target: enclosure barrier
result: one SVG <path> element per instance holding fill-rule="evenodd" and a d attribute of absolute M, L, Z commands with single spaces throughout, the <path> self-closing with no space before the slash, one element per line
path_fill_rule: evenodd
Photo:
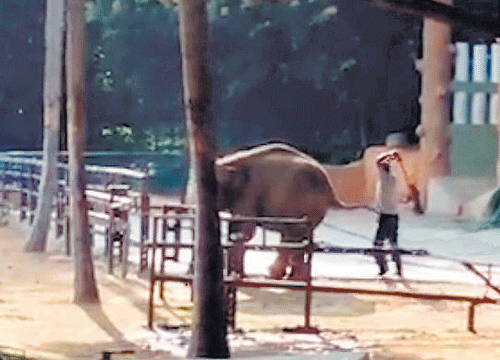
<path fill-rule="evenodd" d="M 151 246 L 149 225 L 152 220 L 156 228 L 151 236 L 155 237 L 159 236 L 159 232 L 158 227 L 161 226 L 161 241 L 166 242 L 169 240 L 167 236 L 170 232 L 174 237 L 170 244 L 170 248 L 172 249 L 172 253 L 167 253 L 166 248 L 161 250 L 162 252 L 161 269 L 163 269 L 163 265 L 166 260 L 178 261 L 179 251 L 181 247 L 181 228 L 190 232 L 191 240 L 194 239 L 194 225 L 195 207 L 190 205 L 180 204 L 168 204 L 160 206 L 150 206 L 148 201 L 142 201 L 141 232 L 142 233 L 139 246 L 140 248 L 140 256 L 139 271 L 140 273 L 147 269 L 149 265 L 148 254 L 148 250 Z M 159 225 L 158 221 L 162 222 Z M 181 224 L 184 220 L 184 224 Z"/>
<path fill-rule="evenodd" d="M 482 125 L 487 123 L 492 124 L 496 124 L 498 120 L 498 97 L 497 90 L 500 73 L 499 45 L 495 43 L 490 45 L 486 44 L 470 44 L 466 42 L 457 42 L 455 45 L 455 70 L 454 81 L 452 82 L 453 100 L 452 116 L 454 124 L 467 124 Z"/>
<path fill-rule="evenodd" d="M 128 218 L 131 211 L 139 212 L 141 217 L 147 218 L 147 214 L 149 206 L 149 196 L 146 189 L 146 182 L 149 177 L 147 172 L 138 170 L 109 166 L 85 165 L 87 187 L 85 193 L 88 204 L 89 226 L 92 234 L 99 233 L 105 236 L 105 255 L 108 261 L 108 271 L 112 273 L 114 264 L 114 249 L 118 250 L 118 262 L 122 264 L 122 275 L 126 276 L 128 265 L 128 251 L 129 247 L 128 224 Z M 11 207 L 19 211 L 19 221 L 27 220 L 32 224 L 37 203 L 42 167 L 41 152 L 9 152 L 0 154 L 0 206 L 2 210 L 6 207 Z M 56 199 L 53 205 L 56 211 L 56 237 L 64 236 L 66 241 L 66 254 L 71 254 L 71 246 L 69 236 L 69 223 L 68 170 L 65 153 L 61 153 L 57 167 L 58 185 Z M 141 226 L 141 238 L 147 237 L 147 227 Z"/>
<path fill-rule="evenodd" d="M 159 234 L 168 219 L 176 219 L 180 221 L 184 219 L 193 219 L 193 214 L 178 214 L 172 213 L 153 216 L 153 231 L 151 241 L 144 247 L 151 250 L 150 263 L 150 293 L 148 313 L 148 326 L 152 327 L 154 307 L 154 293 L 156 282 L 160 283 L 160 298 L 163 298 L 163 282 L 178 281 L 192 284 L 192 266 L 189 266 L 188 274 L 182 275 L 166 274 L 164 264 L 166 259 L 164 255 L 166 249 L 177 249 L 181 248 L 188 249 L 193 252 L 194 247 L 193 242 L 188 243 L 176 242 L 158 242 Z M 236 308 L 236 294 L 237 286 L 233 286 L 230 280 L 235 277 L 242 278 L 247 278 L 245 273 L 231 268 L 231 257 L 242 257 L 245 250 L 273 250 L 284 249 L 305 251 L 306 257 L 307 275 L 305 281 L 310 285 L 311 280 L 312 237 L 310 233 L 300 244 L 282 244 L 270 245 L 266 243 L 266 239 L 264 235 L 262 244 L 244 244 L 241 248 L 239 240 L 232 241 L 228 230 L 225 238 L 221 239 L 224 255 L 224 280 L 226 284 L 226 312 L 228 325 L 234 328 L 234 316 Z M 221 217 L 221 222 L 255 222 L 262 226 L 276 225 L 285 226 L 297 225 L 304 226 L 308 225 L 308 221 L 305 217 L 300 219 L 288 218 L 253 217 L 233 216 Z M 308 287 L 305 291 L 306 296 L 305 303 L 305 312 L 306 326 L 309 327 L 311 293 Z M 157 251 L 161 252 L 160 258 L 160 271 L 156 272 L 157 262 Z"/>
<path fill-rule="evenodd" d="M 230 263 L 227 258 L 238 242 L 227 241 L 231 234 L 228 232 L 221 242 L 225 257 L 224 277 L 223 281 L 226 285 L 226 313 L 228 326 L 235 329 L 236 293 L 237 288 L 277 288 L 300 291 L 305 293 L 304 308 L 304 325 L 297 330 L 308 332 L 315 331 L 310 322 L 311 310 L 311 300 L 313 292 L 332 293 L 350 293 L 366 295 L 374 295 L 393 296 L 429 300 L 441 300 L 463 302 L 469 302 L 467 330 L 475 333 L 474 324 L 475 306 L 481 304 L 497 304 L 496 300 L 485 296 L 481 297 L 425 293 L 416 293 L 405 291 L 375 290 L 352 287 L 343 287 L 322 285 L 311 277 L 311 265 L 314 252 L 373 255 L 376 251 L 388 254 L 398 251 L 403 254 L 413 256 L 429 256 L 425 250 L 412 250 L 400 249 L 396 250 L 367 248 L 322 247 L 312 242 L 312 237 L 308 236 L 304 241 L 298 244 L 282 243 L 274 245 L 267 244 L 264 236 L 261 244 L 244 244 L 243 250 L 255 250 L 276 251 L 280 249 L 299 250 L 304 252 L 308 271 L 307 276 L 301 280 L 276 280 L 246 275 L 244 272 L 240 273 L 231 272 Z M 193 281 L 193 275 L 189 273 L 167 273 L 164 266 L 157 272 L 157 263 L 150 261 L 150 286 L 148 316 L 148 326 L 152 329 L 154 317 L 154 297 L 156 282 L 162 287 L 165 282 L 179 282 L 192 285 Z M 152 242 L 146 246 L 151 252 L 151 259 L 155 259 L 157 250 L 163 252 L 168 248 L 181 248 L 193 250 L 193 244 L 180 242 L 175 244 L 167 242 L 158 242 L 156 236 L 164 219 L 162 215 L 154 216 Z M 271 225 L 289 225 L 304 224 L 308 219 L 276 218 L 258 218 L 250 217 L 231 216 L 220 219 L 221 221 L 236 222 L 254 222 L 264 227 Z M 162 288 L 160 297 L 163 298 Z M 184 218 L 178 214 L 180 220 Z"/>
<path fill-rule="evenodd" d="M 105 244 L 104 255 L 107 259 L 108 267 L 108 273 L 112 274 L 114 266 L 115 260 L 122 265 L 122 277 L 127 276 L 129 261 L 130 234 L 129 225 L 129 212 L 133 209 L 138 209 L 137 205 L 140 194 L 131 192 L 129 185 L 113 185 L 94 187 L 86 190 L 86 197 L 88 204 L 88 211 L 89 225 L 91 229 L 91 234 L 99 233 L 105 237 Z M 118 256 L 115 256 L 115 250 L 118 250 Z"/>
<path fill-rule="evenodd" d="M 86 165 L 88 180 L 86 196 L 89 201 L 89 219 L 93 232 L 98 225 L 106 236 L 106 250 L 109 273 L 113 272 L 115 258 L 113 251 L 118 249 L 118 262 L 122 264 L 122 276 L 126 276 L 128 263 L 128 248 L 130 241 L 128 234 L 128 216 L 131 211 L 136 211 L 141 219 L 139 248 L 140 248 L 139 270 L 150 269 L 150 293 L 148 313 L 148 325 L 152 328 L 154 307 L 153 299 L 155 284 L 160 283 L 160 296 L 163 297 L 163 283 L 172 281 L 192 284 L 192 264 L 185 274 L 167 273 L 165 267 L 167 261 L 178 262 L 180 249 L 187 249 L 193 253 L 194 226 L 195 208 L 191 206 L 175 205 L 150 206 L 150 200 L 144 184 L 148 177 L 147 172 L 113 167 Z M 395 251 L 412 256 L 430 256 L 425 250 L 384 250 L 369 248 L 350 248 L 318 245 L 313 243 L 311 233 L 299 243 L 282 243 L 270 246 L 267 242 L 265 230 L 260 244 L 240 243 L 237 238 L 232 239 L 229 230 L 222 240 L 225 257 L 224 276 L 227 292 L 226 311 L 229 325 L 235 328 L 236 292 L 237 288 L 281 288 L 305 292 L 303 331 L 314 331 L 310 324 L 311 297 L 313 292 L 346 293 L 407 297 L 419 299 L 469 302 L 468 322 L 467 329 L 474 333 L 474 316 L 475 306 L 481 304 L 497 304 L 496 300 L 485 296 L 480 297 L 364 289 L 349 287 L 335 287 L 312 283 L 311 264 L 314 252 L 373 255 L 376 251 L 388 254 Z M 39 153 L 19 153 L 0 154 L 0 203 L 3 212 L 6 206 L 18 209 L 20 220 L 33 221 L 38 195 L 42 164 Z M 303 280 L 273 280 L 247 276 L 242 269 L 231 269 L 229 256 L 243 256 L 244 251 L 249 250 L 275 251 L 282 249 L 295 250 L 304 252 L 307 275 Z M 64 161 L 58 164 L 58 185 L 57 200 L 55 204 L 56 214 L 57 236 L 66 235 L 68 255 L 70 253 L 68 209 L 68 169 Z M 222 223 L 252 222 L 264 227 L 307 225 L 307 219 L 242 217 L 229 215 L 221 218 Z M 500 293 L 499 288 L 494 285 L 469 262 L 461 262 L 464 266 L 485 281 L 486 285 Z M 182 242 L 182 231 L 191 232 L 190 242 Z M 159 271 L 155 270 L 159 260 Z"/>

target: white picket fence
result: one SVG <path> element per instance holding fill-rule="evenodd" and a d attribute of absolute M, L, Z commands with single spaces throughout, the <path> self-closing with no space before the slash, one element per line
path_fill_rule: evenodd
<path fill-rule="evenodd" d="M 495 125 L 498 121 L 497 115 L 498 109 L 498 103 L 497 86 L 500 76 L 500 69 L 499 44 L 477 44 L 471 45 L 465 42 L 455 42 L 456 55 L 455 76 L 453 84 L 453 122 L 456 124 L 471 124 L 478 125 L 490 123 Z"/>

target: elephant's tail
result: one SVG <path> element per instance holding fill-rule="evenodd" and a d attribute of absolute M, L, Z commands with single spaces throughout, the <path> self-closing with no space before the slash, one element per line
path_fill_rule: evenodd
<path fill-rule="evenodd" d="M 319 167 L 324 175 L 325 179 L 329 185 L 332 196 L 331 195 L 330 207 L 334 209 L 347 209 L 351 210 L 358 209 L 365 209 L 379 213 L 379 212 L 370 205 L 365 203 L 347 202 L 341 199 L 337 193 L 333 181 L 332 176 L 327 169 L 328 165 L 326 166 L 318 163 Z M 328 166 L 331 168 L 338 168 L 338 166 Z"/>
<path fill-rule="evenodd" d="M 351 210 L 358 209 L 365 209 L 379 213 L 379 212 L 370 205 L 365 203 L 347 202 L 341 199 L 340 198 L 337 193 L 330 177 L 325 168 L 322 165 L 321 168 L 329 185 L 332 194 L 330 203 L 330 207 L 336 209 L 347 209 Z"/>
<path fill-rule="evenodd" d="M 348 203 L 345 202 L 338 197 L 333 189 L 332 188 L 333 197 L 332 195 L 332 200 L 330 206 L 335 209 L 344 209 L 348 210 L 361 209 L 365 209 L 378 213 L 378 210 L 367 204 L 355 203 L 354 202 Z"/>

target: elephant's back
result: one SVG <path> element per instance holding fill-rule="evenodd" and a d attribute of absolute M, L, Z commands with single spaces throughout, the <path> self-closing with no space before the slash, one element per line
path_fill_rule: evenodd
<path fill-rule="evenodd" d="M 260 145 L 238 150 L 220 157 L 216 161 L 216 165 L 226 165 L 237 166 L 250 163 L 253 164 L 272 159 L 294 157 L 313 159 L 312 158 L 290 145 L 283 143 L 270 143 L 268 144 Z"/>
<path fill-rule="evenodd" d="M 289 155 L 279 157 L 270 153 L 260 165 L 252 169 L 252 175 L 259 190 L 261 199 L 267 200 L 266 204 L 262 206 L 262 216 L 277 216 L 298 217 L 307 216 L 315 227 L 323 219 L 334 198 L 332 189 L 327 177 L 315 160 Z"/>
<path fill-rule="evenodd" d="M 284 217 L 297 217 L 308 216 L 313 226 L 317 225 L 323 218 L 330 207 L 336 203 L 333 189 L 325 170 L 320 163 L 313 158 L 286 144 L 270 144 L 247 150 L 236 152 L 217 159 L 216 165 L 239 170 L 244 176 L 245 184 L 233 205 L 231 211 L 243 215 L 271 216 Z"/>

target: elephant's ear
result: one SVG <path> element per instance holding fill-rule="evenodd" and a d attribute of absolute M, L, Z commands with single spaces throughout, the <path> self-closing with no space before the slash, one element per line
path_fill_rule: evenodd
<path fill-rule="evenodd" d="M 249 171 L 247 167 L 243 166 L 218 165 L 215 170 L 216 174 L 216 178 L 219 185 L 228 186 L 234 189 L 241 189 L 246 186 L 249 180 Z"/>
<path fill-rule="evenodd" d="M 241 195 L 248 184 L 250 178 L 249 169 L 243 166 L 217 165 L 216 168 L 216 177 L 219 188 L 218 192 L 220 209 L 230 209 L 237 199 L 241 197 Z"/>
<path fill-rule="evenodd" d="M 229 181 L 231 172 L 235 171 L 236 168 L 234 166 L 224 165 L 220 165 L 216 164 L 215 171 L 216 179 L 219 184 L 228 182 Z"/>

